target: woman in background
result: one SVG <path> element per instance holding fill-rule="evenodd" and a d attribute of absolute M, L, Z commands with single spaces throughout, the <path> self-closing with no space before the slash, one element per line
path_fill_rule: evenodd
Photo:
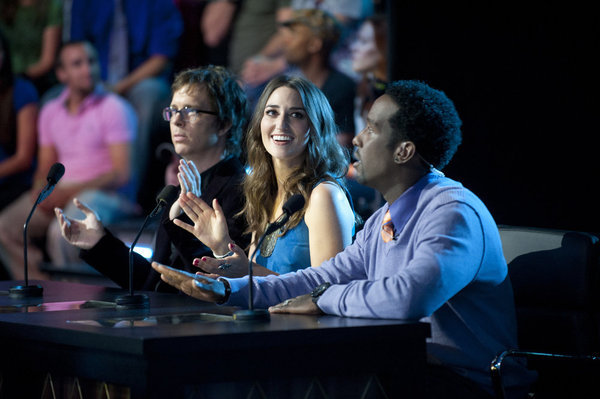
<path fill-rule="evenodd" d="M 374 100 L 384 93 L 388 77 L 387 74 L 387 26 L 385 16 L 376 15 L 367 18 L 362 24 L 355 40 L 351 45 L 352 59 L 352 67 L 354 71 L 362 76 L 357 88 L 357 97 L 355 103 L 355 119 L 356 133 L 359 133 L 363 128 L 365 124 L 364 120 Z"/>
<path fill-rule="evenodd" d="M 365 127 L 366 116 L 374 101 L 384 93 L 387 81 L 387 25 L 385 16 L 376 14 L 365 19 L 358 31 L 356 38 L 350 47 L 352 55 L 352 69 L 362 77 L 357 86 L 357 95 L 355 99 L 354 115 L 356 134 L 360 133 Z M 357 183 L 354 178 L 356 172 L 351 165 L 348 174 L 348 185 L 358 214 L 365 220 L 382 205 L 383 199 L 378 191 Z"/>

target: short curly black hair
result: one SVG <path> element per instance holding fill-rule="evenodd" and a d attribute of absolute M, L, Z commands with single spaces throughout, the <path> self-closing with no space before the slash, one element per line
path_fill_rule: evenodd
<path fill-rule="evenodd" d="M 417 151 L 423 159 L 437 169 L 441 170 L 447 165 L 455 153 L 462 140 L 461 129 L 462 123 L 453 103 L 444 92 L 432 88 L 425 83 L 413 80 L 400 80 L 388 84 L 385 92 L 399 107 L 398 111 L 390 117 L 389 123 L 393 131 L 389 146 L 394 147 L 399 141 L 406 140 L 412 141 L 416 146 Z"/>
<path fill-rule="evenodd" d="M 220 128 L 224 126 L 228 123 L 232 123 L 228 133 L 225 151 L 226 155 L 230 155 L 239 156 L 241 152 L 241 141 L 246 123 L 246 96 L 237 79 L 228 69 L 221 66 L 208 65 L 204 67 L 185 70 L 177 74 L 171 87 L 173 93 L 185 86 L 198 87 L 205 87 L 211 101 L 217 110 Z"/>

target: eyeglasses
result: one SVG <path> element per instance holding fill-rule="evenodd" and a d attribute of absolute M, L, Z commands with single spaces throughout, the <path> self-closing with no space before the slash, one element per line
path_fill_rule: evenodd
<path fill-rule="evenodd" d="M 193 108 L 186 106 L 179 110 L 171 107 L 166 107 L 163 111 L 162 115 L 164 120 L 170 122 L 173 117 L 178 113 L 181 113 L 182 118 L 187 121 L 193 122 L 195 119 L 198 113 L 202 113 L 214 115 L 218 115 L 218 113 L 214 111 L 210 111 Z"/>

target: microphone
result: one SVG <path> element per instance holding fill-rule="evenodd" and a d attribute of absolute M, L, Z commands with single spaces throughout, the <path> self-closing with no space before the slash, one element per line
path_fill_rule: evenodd
<path fill-rule="evenodd" d="M 24 285 L 14 286 L 9 289 L 9 296 L 14 298 L 33 297 L 38 297 L 43 295 L 43 288 L 39 285 L 29 285 L 28 276 L 28 268 L 27 231 L 30 220 L 38 204 L 48 197 L 64 174 L 65 168 L 63 164 L 59 163 L 55 163 L 50 167 L 47 177 L 47 183 L 38 196 L 25 222 L 23 230 L 24 252 Z"/>
<path fill-rule="evenodd" d="M 271 318 L 267 309 L 254 309 L 253 300 L 253 276 L 252 259 L 253 259 L 265 238 L 270 234 L 279 229 L 287 222 L 292 215 L 304 207 L 305 201 L 304 197 L 300 194 L 294 194 L 282 205 L 283 213 L 276 221 L 269 225 L 260 238 L 252 254 L 249 259 L 248 267 L 249 285 L 249 310 L 244 310 L 236 311 L 233 315 L 234 320 L 241 321 L 267 321 Z"/>
<path fill-rule="evenodd" d="M 54 189 L 57 183 L 64 174 L 65 170 L 64 166 L 60 163 L 54 163 L 51 167 L 48 173 L 47 178 L 47 183 L 39 195 L 37 200 L 36 205 L 40 203 L 49 196 Z"/>
<path fill-rule="evenodd" d="M 172 185 L 166 185 L 161 191 L 156 198 L 156 206 L 146 218 L 143 224 L 131 245 L 129 251 L 129 291 L 128 295 L 123 295 L 116 298 L 116 307 L 118 310 L 133 309 L 140 309 L 149 307 L 149 299 L 147 295 L 141 294 L 134 295 L 133 290 L 133 256 L 134 248 L 138 241 L 143 231 L 150 219 L 156 216 L 166 206 L 170 203 L 174 202 L 178 195 L 178 191 L 176 187 Z"/>

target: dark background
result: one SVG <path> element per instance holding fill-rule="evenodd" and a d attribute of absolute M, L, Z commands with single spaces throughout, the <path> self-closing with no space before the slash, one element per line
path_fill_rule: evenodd
<path fill-rule="evenodd" d="M 597 206 L 599 185 L 598 112 L 597 62 L 591 61 L 598 56 L 598 14 L 588 6 L 579 6 L 565 2 L 544 5 L 540 2 L 516 4 L 501 2 L 490 4 L 448 2 L 440 5 L 429 2 L 401 2 L 391 1 L 387 4 L 390 26 L 390 74 L 392 79 L 418 79 L 444 91 L 454 101 L 463 121 L 463 142 L 454 158 L 444 171 L 446 175 L 463 183 L 485 202 L 499 224 L 504 224 L 600 232 Z"/>

